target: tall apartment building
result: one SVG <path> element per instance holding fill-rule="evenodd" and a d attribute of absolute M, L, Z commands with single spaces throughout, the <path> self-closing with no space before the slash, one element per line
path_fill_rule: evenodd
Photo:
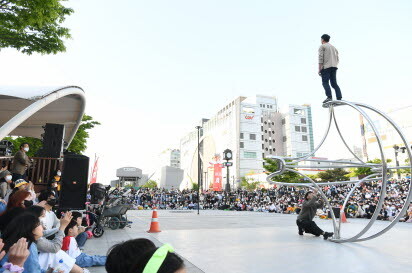
<path fill-rule="evenodd" d="M 283 156 L 288 155 L 297 156 L 306 154 L 313 150 L 312 118 L 309 105 L 291 105 L 286 113 L 280 114 L 276 97 L 258 95 L 251 97 L 238 97 L 223 107 L 210 119 L 202 119 L 201 124 L 200 152 L 201 156 L 201 173 L 204 188 L 208 188 L 216 179 L 218 173 L 223 181 L 227 181 L 226 169 L 216 172 L 216 162 L 222 162 L 223 151 L 229 148 L 233 153 L 233 165 L 230 169 L 229 181 L 232 186 L 237 187 L 242 177 L 250 173 L 259 173 L 264 171 L 263 165 L 265 157 L 273 155 Z M 190 187 L 190 184 L 198 180 L 197 133 L 195 129 L 181 139 L 181 167 L 184 171 L 184 176 L 182 188 Z M 299 126 L 300 132 L 296 127 Z"/>
<path fill-rule="evenodd" d="M 180 168 L 180 150 L 178 149 L 168 149 L 164 151 L 159 155 L 160 159 L 161 166 L 167 166 L 176 168 Z"/>

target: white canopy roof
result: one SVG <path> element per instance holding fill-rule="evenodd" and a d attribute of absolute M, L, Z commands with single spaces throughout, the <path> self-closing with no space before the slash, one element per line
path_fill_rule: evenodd
<path fill-rule="evenodd" d="M 47 123 L 65 124 L 65 133 L 64 140 L 68 145 L 71 142 L 80 124 L 85 108 L 85 97 L 84 92 L 81 88 L 76 86 L 56 87 L 10 87 L 0 86 L 0 140 L 9 135 L 22 136 L 40 138 L 44 131 L 43 126 Z"/>

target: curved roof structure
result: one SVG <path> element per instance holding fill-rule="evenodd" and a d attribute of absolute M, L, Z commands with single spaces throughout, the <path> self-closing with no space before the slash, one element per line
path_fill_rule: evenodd
<path fill-rule="evenodd" d="M 64 142 L 69 145 L 81 123 L 85 108 L 85 95 L 83 89 L 77 86 L 53 87 L 10 87 L 0 86 L 0 140 L 9 135 L 31 137 L 40 138 L 44 131 L 43 126 L 47 123 L 65 124 L 65 131 Z"/>

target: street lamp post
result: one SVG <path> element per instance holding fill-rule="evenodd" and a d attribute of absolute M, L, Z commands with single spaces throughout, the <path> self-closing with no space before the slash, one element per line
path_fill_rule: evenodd
<path fill-rule="evenodd" d="M 401 178 L 399 169 L 398 166 L 399 168 L 398 152 L 400 148 L 399 146 L 395 145 L 393 146 L 395 153 L 395 158 L 397 170 L 397 176 L 399 180 Z"/>
<path fill-rule="evenodd" d="M 224 157 L 224 160 L 226 160 L 225 164 L 227 168 L 226 181 L 225 192 L 228 193 L 230 192 L 230 184 L 229 182 L 230 178 L 229 171 L 229 167 L 232 166 L 232 163 L 228 161 L 232 160 L 233 156 L 232 151 L 230 149 L 226 149 L 223 153 Z"/>
<path fill-rule="evenodd" d="M 198 187 L 197 192 L 198 210 L 198 216 L 200 212 L 200 195 L 199 191 L 200 191 L 201 180 L 202 174 L 201 176 L 201 171 L 200 154 L 200 129 L 203 127 L 199 126 L 194 127 L 197 129 L 198 135 L 198 143 L 197 147 L 198 155 Z"/>

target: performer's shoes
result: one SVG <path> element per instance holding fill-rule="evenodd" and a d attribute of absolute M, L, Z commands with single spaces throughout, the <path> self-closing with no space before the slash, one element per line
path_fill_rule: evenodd
<path fill-rule="evenodd" d="M 337 98 L 337 100 L 342 100 L 342 98 Z"/>
<path fill-rule="evenodd" d="M 329 97 L 325 99 L 322 103 L 324 104 L 329 102 L 332 101 L 332 98 L 329 98 Z"/>
<path fill-rule="evenodd" d="M 332 237 L 334 233 L 330 232 L 326 232 L 323 234 L 324 240 L 326 240 L 330 237 Z"/>
<path fill-rule="evenodd" d="M 299 233 L 299 235 L 303 235 L 303 230 L 300 226 L 299 229 L 298 235 Z"/>

